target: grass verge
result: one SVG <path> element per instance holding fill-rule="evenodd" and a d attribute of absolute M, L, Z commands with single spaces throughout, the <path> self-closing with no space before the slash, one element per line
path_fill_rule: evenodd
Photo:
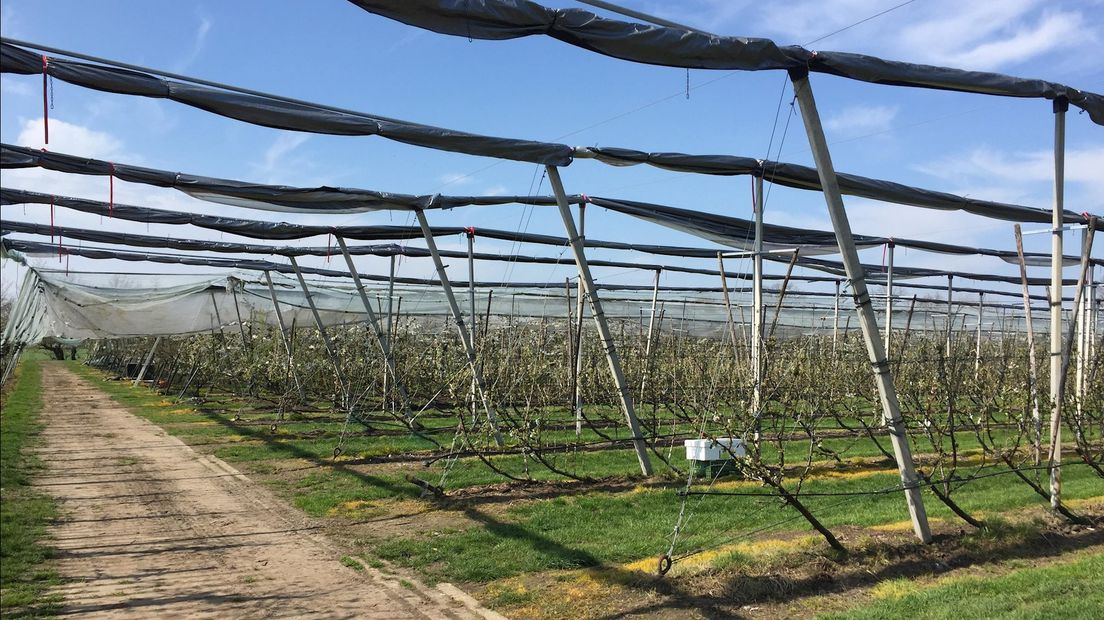
<path fill-rule="evenodd" d="M 48 594 L 49 589 L 61 583 L 59 575 L 49 566 L 50 550 L 45 541 L 45 529 L 48 522 L 57 516 L 54 500 L 30 487 L 30 478 L 42 465 L 26 451 L 34 441 L 39 428 L 36 418 L 42 407 L 40 361 L 26 361 L 18 369 L 10 390 L 3 393 L 3 404 L 0 416 L 0 610 L 5 618 L 44 617 L 54 615 L 59 607 L 60 597 Z"/>
<path fill-rule="evenodd" d="M 998 618 L 1015 619 L 1043 619 L 1047 618 L 1092 619 L 1104 617 L 1104 555 L 1095 554 L 1070 562 L 1047 567 L 1022 569 L 1003 576 L 985 578 L 971 577 L 955 579 L 913 591 L 906 587 L 876 603 L 860 607 L 845 613 L 821 616 L 825 620 L 858 620 L 907 617 L 918 620 L 964 620 Z"/>

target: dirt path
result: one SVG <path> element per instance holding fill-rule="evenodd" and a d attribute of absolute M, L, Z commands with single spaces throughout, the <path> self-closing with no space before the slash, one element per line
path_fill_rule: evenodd
<path fill-rule="evenodd" d="M 56 569 L 69 581 L 60 591 L 65 600 L 63 615 L 129 618 L 169 617 L 222 618 L 324 617 L 331 618 L 472 618 L 497 616 L 476 608 L 445 584 L 434 589 L 407 580 L 402 583 L 370 568 L 358 572 L 341 564 L 339 552 L 318 534 L 310 522 L 217 458 L 200 455 L 156 426 L 127 412 L 102 392 L 58 363 L 43 363 L 44 429 L 38 454 L 48 468 L 35 484 L 60 500 L 61 518 L 50 530 L 57 551 Z"/>

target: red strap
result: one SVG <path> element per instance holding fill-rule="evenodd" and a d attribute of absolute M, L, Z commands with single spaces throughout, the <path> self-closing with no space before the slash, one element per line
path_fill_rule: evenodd
<path fill-rule="evenodd" d="M 468 237 L 470 238 L 474 238 L 476 233 L 475 231 L 475 227 L 467 227 L 465 230 Z"/>
<path fill-rule="evenodd" d="M 43 93 L 44 144 L 49 145 L 49 138 L 48 89 L 48 57 L 42 54 Z"/>
<path fill-rule="evenodd" d="M 581 194 L 582 204 L 585 204 L 590 202 L 590 200 L 589 196 L 585 194 Z"/>

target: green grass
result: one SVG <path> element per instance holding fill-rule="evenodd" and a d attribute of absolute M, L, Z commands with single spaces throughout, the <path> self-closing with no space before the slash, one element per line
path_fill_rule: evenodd
<path fill-rule="evenodd" d="M 983 578 L 962 578 L 863 606 L 845 613 L 820 616 L 825 620 L 871 620 L 889 618 L 907 618 L 919 620 L 985 620 L 996 618 L 1024 620 L 1057 618 L 1093 620 L 1104 617 L 1104 555 L 1096 554 L 1067 563 L 1040 568 L 1022 569 L 1003 576 Z"/>
<path fill-rule="evenodd" d="M 42 407 L 40 362 L 32 360 L 21 363 L 10 391 L 4 395 L 0 426 L 0 585 L 0 608 L 5 618 L 50 616 L 58 610 L 59 596 L 46 594 L 49 589 L 61 583 L 60 576 L 48 565 L 51 552 L 45 541 L 45 527 L 50 520 L 56 517 L 56 506 L 52 499 L 30 487 L 30 478 L 41 465 L 27 452 L 39 429 L 36 418 Z"/>
<path fill-rule="evenodd" d="M 422 572 L 427 578 L 480 582 L 536 571 L 615 564 L 653 556 L 664 550 L 682 502 L 674 492 L 683 483 L 671 477 L 666 488 L 652 487 L 634 492 L 595 492 L 518 503 L 508 508 L 484 509 L 474 505 L 461 509 L 474 527 L 423 532 L 414 527 L 408 535 L 381 540 L 367 540 L 364 551 Z M 351 466 L 332 457 L 342 423 L 339 415 L 311 414 L 311 420 L 293 420 L 272 431 L 273 413 L 244 406 L 245 399 L 223 394 L 215 404 L 225 410 L 188 412 L 186 406 L 169 405 L 164 396 L 126 382 L 107 381 L 99 371 L 75 364 L 73 368 L 102 387 L 118 401 L 185 440 L 229 461 L 243 464 L 250 473 L 269 474 L 299 458 L 320 466 L 302 474 L 268 480 L 268 485 L 311 516 L 333 516 L 363 519 L 387 514 L 392 501 L 419 497 L 420 490 L 404 478 L 411 474 L 437 485 L 448 461 L 443 458 L 427 468 L 415 460 L 398 467 Z M 688 500 L 692 519 L 684 526 L 677 552 L 713 546 L 750 531 L 774 525 L 776 531 L 809 530 L 805 521 L 775 499 L 712 496 Z M 826 526 L 870 526 L 907 520 L 908 516 L 899 492 L 858 498 L 810 497 L 803 501 Z M 1044 503 L 1011 475 L 974 481 L 953 496 L 967 511 L 992 513 Z M 640 476 L 635 454 L 629 449 L 550 454 L 558 468 L 597 478 Z M 342 460 L 430 450 L 431 444 L 413 435 L 351 436 L 345 443 Z M 858 492 L 895 487 L 899 482 L 896 473 L 879 473 L 863 477 L 811 480 L 801 488 L 806 492 Z M 504 479 L 476 458 L 462 458 L 450 467 L 444 486 L 449 490 L 500 483 Z M 1083 467 L 1071 466 L 1064 471 L 1065 497 L 1071 499 L 1103 494 L 1104 486 Z M 520 455 L 489 457 L 496 466 L 520 478 L 528 472 L 534 480 L 559 480 L 563 477 Z M 832 439 L 822 442 L 845 458 L 876 456 L 880 454 L 869 438 Z M 453 421 L 427 415 L 426 422 L 441 430 L 436 436 L 448 446 Z M 931 516 L 957 520 L 936 498 L 928 494 L 925 501 Z M 973 433 L 961 433 L 958 448 L 966 451 L 978 445 Z M 803 453 L 807 441 L 784 442 L 787 453 Z M 674 464 L 685 466 L 680 445 L 671 450 Z M 774 459 L 778 446 L 765 443 L 764 459 Z M 549 419 L 565 420 L 569 413 L 551 410 Z M 571 441 L 574 431 L 554 431 L 555 435 Z M 322 431 L 318 436 L 295 435 L 309 431 Z M 341 505 L 363 501 L 350 510 Z"/>
<path fill-rule="evenodd" d="M 529 572 L 622 563 L 657 555 L 665 550 L 681 504 L 673 488 L 644 490 L 632 493 L 593 493 L 526 503 L 508 509 L 501 515 L 470 508 L 464 513 L 482 525 L 415 537 L 380 541 L 374 551 L 384 559 L 417 569 L 434 578 L 478 583 Z M 711 496 L 689 499 L 687 511 L 694 515 L 684 526 L 676 553 L 717 546 L 739 535 L 774 525 L 779 531 L 809 530 L 809 525 L 792 510 L 781 506 L 777 499 Z M 856 497 L 808 497 L 802 501 L 829 528 L 847 525 L 867 526 L 898 522 L 909 518 L 900 493 Z M 1041 498 L 1008 475 L 977 480 L 953 495 L 967 511 L 996 512 L 1043 504 Z M 878 474 L 863 478 L 838 480 L 809 480 L 802 492 L 854 492 L 889 488 L 899 483 L 896 474 Z M 1100 495 L 1104 486 L 1086 467 L 1069 466 L 1063 470 L 1064 496 L 1068 499 Z M 925 502 L 930 516 L 957 519 L 939 501 L 926 493 Z"/>

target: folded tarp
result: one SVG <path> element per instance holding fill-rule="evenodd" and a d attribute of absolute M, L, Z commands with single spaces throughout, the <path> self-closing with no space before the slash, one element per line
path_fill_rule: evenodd
<path fill-rule="evenodd" d="M 66 173 L 112 177 L 125 181 L 175 189 L 201 199 L 231 205 L 270 211 L 338 214 L 386 210 L 446 209 L 462 206 L 487 206 L 511 204 L 556 204 L 552 197 L 501 196 L 479 197 L 447 197 L 435 194 L 418 196 L 349 188 L 320 187 L 310 188 L 259 184 L 233 180 L 172 172 L 62 154 L 3 144 L 0 148 L 0 168 L 9 169 L 36 167 Z"/>
<path fill-rule="evenodd" d="M 821 187 L 816 168 L 793 164 L 765 161 L 744 157 L 720 155 L 689 155 L 677 153 L 651 153 L 618 148 L 588 147 L 577 151 L 577 155 L 588 154 L 604 162 L 616 165 L 630 165 L 643 164 L 674 171 L 726 176 L 746 175 L 761 177 L 768 182 L 798 189 L 820 191 Z M 954 211 L 958 210 L 989 218 L 1017 222 L 1048 223 L 1052 221 L 1052 210 L 1033 207 L 975 199 L 944 192 L 913 187 L 898 183 L 836 172 L 842 194 L 875 200 L 939 210 Z M 1066 209 L 1063 216 L 1066 222 L 1082 222 L 1085 218 L 1080 214 Z"/>
<path fill-rule="evenodd" d="M 558 152 L 567 147 L 566 159 L 556 165 L 571 163 L 571 153 L 615 165 L 646 164 L 677 171 L 707 174 L 762 176 L 769 180 L 795 188 L 820 191 L 816 169 L 792 164 L 764 162 L 745 157 L 718 155 L 689 155 L 677 153 L 652 153 L 620 148 L 572 148 L 550 143 L 541 146 Z M 243 206 L 276 210 L 303 210 L 345 213 L 381 209 L 446 208 L 453 206 L 439 201 L 433 196 L 414 196 L 319 187 L 297 201 L 290 196 L 273 194 L 279 187 L 250 184 L 234 188 L 234 195 L 224 191 L 205 196 L 201 182 L 209 178 L 189 176 L 181 189 L 201 198 Z M 177 83 L 127 69 L 43 57 L 4 42 L 0 47 L 0 70 L 23 74 L 44 72 L 73 83 L 110 92 L 147 96 L 163 90 L 162 83 Z M 900 204 L 946 210 L 962 210 L 980 215 L 1013 221 L 1050 222 L 1049 211 L 1016 205 L 970 199 L 956 195 L 838 172 L 842 193 Z M 185 84 L 192 96 L 190 104 L 224 116 L 268 126 L 297 129 L 282 123 L 290 112 L 283 109 L 290 105 L 311 119 L 320 114 L 336 114 L 343 118 L 359 118 L 358 113 L 337 112 L 260 96 L 197 85 Z M 424 146 L 493 157 L 504 157 L 501 147 L 476 151 L 466 138 L 450 148 L 428 144 Z M 219 103 L 239 97 L 248 97 L 248 117 L 226 113 Z M 490 138 L 479 138 L 483 140 L 521 142 L 513 159 L 543 163 L 552 163 L 519 155 L 541 143 Z M 446 135 L 467 136 L 471 134 L 407 124 Z M 201 92 L 215 103 L 208 105 L 197 105 Z M 358 197 L 326 195 L 323 190 L 343 194 L 360 193 Z M 1076 213 L 1066 212 L 1066 221 L 1079 221 Z M 132 167 L 134 173 L 146 170 Z"/>
<path fill-rule="evenodd" d="M 167 79 L 141 72 L 56 58 L 49 58 L 3 42 L 0 51 L 0 72 L 23 74 L 41 74 L 44 70 L 54 78 L 76 85 L 102 91 L 171 100 L 223 116 L 267 127 L 324 134 L 365 136 L 376 135 L 403 143 L 440 150 L 559 166 L 571 164 L 571 148 L 566 145 L 479 135 L 361 113 L 343 113 L 321 108 Z"/>
<path fill-rule="evenodd" d="M 480 39 L 498 40 L 543 35 L 607 56 L 646 64 L 697 69 L 758 71 L 763 70 L 804 70 L 830 74 L 865 82 L 1012 97 L 1054 99 L 1063 97 L 1087 112 L 1094 123 L 1104 125 L 1104 97 L 1057 83 L 998 74 L 887 60 L 859 54 L 826 51 L 817 53 L 798 46 L 780 46 L 769 39 L 710 35 L 696 31 L 600 18 L 589 11 L 578 9 L 553 9 L 524 0 L 349 0 L 367 11 L 437 33 Z"/>
<path fill-rule="evenodd" d="M 30 256 L 44 257 L 73 256 L 99 260 L 113 259 L 134 262 L 149 262 L 163 264 L 174 264 L 290 274 L 295 270 L 289 265 L 254 259 L 201 257 L 191 255 L 128 251 L 91 247 L 81 247 L 67 244 L 42 243 L 4 237 L 0 243 L 5 252 L 12 250 Z M 564 289 L 565 282 L 520 282 L 477 281 L 473 284 L 477 288 L 497 288 Z M 302 274 L 336 278 L 350 278 L 350 272 L 339 270 L 301 266 Z M 595 284 L 599 289 L 619 291 L 650 291 L 654 287 L 646 285 L 604 284 L 599 282 Z M 393 282 L 404 285 L 432 286 L 439 284 L 439 280 L 403 277 L 396 277 Z M 688 292 L 721 292 L 720 287 L 664 286 L 661 290 Z M 389 276 L 359 273 L 361 280 L 376 282 L 390 282 Z M 450 280 L 451 286 L 465 289 L 470 284 L 465 280 Z"/>
<path fill-rule="evenodd" d="M 164 237 L 75 228 L 64 226 L 21 222 L 8 219 L 0 222 L 0 234 L 13 233 L 29 234 L 92 242 L 184 251 L 194 251 L 291 256 L 320 256 L 331 257 L 341 252 L 334 244 L 326 246 L 280 246 Z M 423 258 L 432 256 L 427 249 L 394 244 L 347 245 L 350 255 L 397 256 Z M 627 269 L 656 270 L 714 276 L 721 275 L 718 270 L 670 265 L 592 259 L 587 262 L 593 267 L 609 267 Z M 576 265 L 573 257 L 550 257 L 472 252 L 473 260 L 536 264 Z M 468 254 L 462 251 L 440 249 L 439 253 L 443 258 L 466 259 Z M 733 279 L 746 279 L 750 274 L 726 271 L 726 277 Z M 418 229 L 410 229 L 413 234 L 408 237 L 422 237 Z M 766 275 L 765 279 L 782 279 L 781 275 Z M 825 277 L 818 280 L 831 281 L 835 279 Z"/>
<path fill-rule="evenodd" d="M 754 222 L 749 220 L 649 203 L 588 196 L 589 203 L 664 226 L 685 232 L 720 244 L 746 249 L 753 248 Z M 773 251 L 800 248 L 802 255 L 819 254 L 838 254 L 834 232 L 805 229 L 763 223 L 764 251 Z M 863 248 L 891 245 L 938 253 L 958 255 L 980 255 L 994 257 L 1018 265 L 1017 252 L 957 245 L 903 238 L 880 237 L 853 234 L 856 247 Z M 1051 255 L 1043 253 L 1025 253 L 1025 264 L 1033 266 L 1050 266 Z M 1080 258 L 1073 256 L 1063 256 L 1064 265 L 1079 265 Z M 1104 265 L 1104 259 L 1089 259 L 1095 265 Z"/>
<path fill-rule="evenodd" d="M 99 231 L 21 222 L 4 221 L 0 233 L 14 232 L 87 241 L 149 248 L 194 251 L 292 256 L 331 256 L 334 248 L 297 248 L 203 240 L 171 238 L 104 231 Z M 972 280 L 1016 284 L 1021 281 L 1015 277 L 897 266 L 893 272 L 898 279 L 949 276 Z M 388 256 L 398 254 L 428 256 L 428 250 L 413 247 L 407 251 L 397 246 L 352 246 L 349 251 L 356 254 Z M 839 262 L 799 257 L 798 265 L 842 276 L 846 275 L 843 266 Z M 526 284 L 494 283 L 480 283 L 476 286 L 491 286 L 558 287 L 559 283 Z M 600 260 L 595 266 L 612 266 L 622 268 L 646 268 L 640 265 Z M 514 261 L 517 257 L 481 253 L 480 260 Z M 886 274 L 886 266 L 863 265 L 866 274 Z M 567 260 L 532 258 L 532 260 L 517 262 L 556 262 L 569 265 Z M 1047 278 L 1029 278 L 1029 285 L 1046 285 L 1051 281 Z M 400 283 L 425 284 L 433 281 L 408 279 Z M 385 276 L 365 275 L 365 279 L 380 281 L 387 280 Z M 770 260 L 784 262 L 789 259 L 784 256 L 766 256 Z M 450 252 L 452 257 L 465 258 L 464 252 Z M 245 263 L 233 268 L 254 269 Z M 746 278 L 748 274 L 733 274 L 737 278 Z M 1065 284 L 1075 284 L 1077 280 L 1066 280 Z M 62 251 L 55 247 L 52 255 Z M 718 271 L 705 275 L 719 275 Z"/>

